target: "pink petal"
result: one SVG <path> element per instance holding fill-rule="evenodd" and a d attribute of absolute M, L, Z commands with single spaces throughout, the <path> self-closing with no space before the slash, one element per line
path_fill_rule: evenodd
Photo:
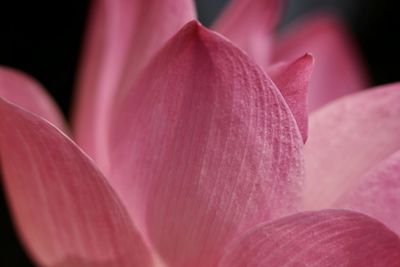
<path fill-rule="evenodd" d="M 307 177 L 304 196 L 304 204 L 306 209 L 317 209 L 329 207 L 343 194 L 355 187 L 363 181 L 362 177 L 369 170 L 400 149 L 400 83 L 397 83 L 366 91 L 346 97 L 336 101 L 314 113 L 310 117 L 309 138 L 305 147 Z M 375 201 L 375 198 L 369 200 Z"/>
<path fill-rule="evenodd" d="M 6 67 L 0 66 L 0 97 L 3 98 L 12 103 L 47 120 L 51 123 L 63 130 L 66 131 L 66 125 L 63 117 L 58 107 L 45 90 L 38 82 L 31 77 L 17 70 Z"/>
<path fill-rule="evenodd" d="M 262 67 L 266 67 L 270 61 L 271 53 L 271 37 L 270 33 L 275 27 L 280 18 L 282 5 L 282 0 L 233 0 L 224 11 L 215 24 L 213 28 L 225 36 L 242 49 Z"/>
<path fill-rule="evenodd" d="M 400 266 L 400 238 L 379 222 L 362 214 L 341 210 L 323 210 L 325 211 L 300 213 L 261 225 L 250 231 L 230 247 L 218 266 L 223 267 L 252 267 L 309 266 L 330 267 L 345 266 L 349 267 L 372 266 L 390 267 Z"/>
<path fill-rule="evenodd" d="M 346 208 L 362 212 L 378 219 L 386 224 L 390 228 L 399 234 L 400 234 L 400 150 L 399 150 L 369 170 L 361 179 L 362 182 L 347 192 L 339 198 L 333 206 L 338 207 Z"/>
<path fill-rule="evenodd" d="M 314 58 L 309 54 L 305 54 L 305 55 L 291 62 L 279 63 L 272 66 L 267 69 L 267 72 L 282 94 L 291 110 L 295 118 L 303 138 L 304 143 L 306 143 L 308 131 L 308 112 L 307 108 L 308 104 L 307 97 L 309 80 L 310 80 L 314 64 Z"/>
<path fill-rule="evenodd" d="M 164 47 L 143 74 L 142 78 L 116 110 L 111 142 L 112 149 L 113 182 L 126 203 L 130 204 L 130 212 L 169 266 L 213 266 L 222 249 L 234 236 L 261 221 L 283 215 L 296 210 L 303 170 L 301 137 L 293 117 L 281 94 L 264 72 L 239 50 L 223 38 L 192 21 Z"/>
<path fill-rule="evenodd" d="M 121 203 L 102 175 L 94 168 L 91 161 L 62 133 L 45 121 L 0 99 L 0 153 L 6 191 L 19 232 L 31 255 L 40 266 L 105 266 L 109 267 L 134 266 L 149 266 L 150 260 L 148 252 Z"/>
<path fill-rule="evenodd" d="M 110 115 L 115 97 L 127 82 L 130 86 L 146 63 L 160 47 L 187 22 L 194 18 L 194 8 L 191 0 L 99 0 L 94 2 L 84 50 L 84 55 L 77 87 L 78 99 L 74 116 L 74 127 L 76 140 L 84 149 L 99 165 L 105 172 L 108 168 L 108 158 L 107 143 Z"/>
<path fill-rule="evenodd" d="M 275 44 L 274 61 L 281 61 L 294 59 L 309 51 L 315 58 L 315 69 L 310 83 L 309 92 L 309 109 L 312 111 L 328 102 L 344 95 L 352 93 L 367 87 L 367 78 L 359 56 L 348 33 L 346 31 L 344 26 L 335 18 L 327 16 L 317 16 L 298 23 L 282 36 Z"/>

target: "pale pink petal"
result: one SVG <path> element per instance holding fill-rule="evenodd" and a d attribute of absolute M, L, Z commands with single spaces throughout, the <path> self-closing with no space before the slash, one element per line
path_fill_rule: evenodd
<path fill-rule="evenodd" d="M 304 195 L 304 204 L 306 209 L 317 209 L 331 206 L 341 195 L 361 183 L 363 175 L 369 170 L 400 149 L 400 83 L 396 83 L 361 92 L 338 100 L 310 115 L 309 136 L 305 149 L 307 178 Z"/>
<path fill-rule="evenodd" d="M 336 207 L 345 208 L 359 211 L 378 219 L 384 223 L 398 234 L 400 234 L 400 149 L 398 151 L 370 169 L 361 179 L 361 183 L 350 190 L 349 190 L 336 201 L 333 206 Z"/>
<path fill-rule="evenodd" d="M 31 77 L 17 70 L 2 66 L 0 66 L 0 97 L 1 97 L 14 104 L 47 120 L 64 131 L 66 131 L 66 125 L 63 116 L 55 102 L 51 98 L 43 87 L 35 80 Z"/>
<path fill-rule="evenodd" d="M 346 31 L 344 26 L 335 18 L 327 16 L 318 16 L 309 18 L 302 22 L 298 22 L 285 33 L 275 44 L 274 61 L 281 61 L 294 59 L 306 53 L 311 53 L 315 58 L 315 69 L 310 83 L 309 92 L 309 109 L 312 111 L 321 106 L 341 96 L 352 93 L 367 87 L 367 78 L 359 56 L 349 35 Z"/>
<path fill-rule="evenodd" d="M 304 143 L 306 143 L 308 131 L 308 100 L 307 102 L 308 87 L 312 72 L 313 71 L 314 61 L 313 57 L 309 54 L 305 54 L 305 55 L 291 62 L 278 63 L 268 68 L 267 72 L 282 94 L 291 110 L 295 118 L 303 138 Z"/>
<path fill-rule="evenodd" d="M 219 267 L 297 267 L 301 266 L 332 267 L 344 266 L 349 267 L 372 266 L 391 267 L 400 266 L 400 238 L 378 221 L 359 213 L 342 210 L 322 210 L 324 211 L 300 213 L 261 225 L 250 231 L 227 249 L 226 254 L 220 262 Z"/>
<path fill-rule="evenodd" d="M 74 131 L 77 142 L 99 165 L 103 171 L 107 171 L 108 165 L 107 139 L 110 115 L 115 98 L 126 83 L 130 84 L 153 55 L 161 46 L 187 22 L 194 18 L 194 9 L 192 0 L 96 0 L 93 6 L 82 61 L 81 70 L 77 86 L 77 100 L 74 115 Z"/>
<path fill-rule="evenodd" d="M 280 18 L 282 5 L 282 0 L 233 0 L 224 11 L 218 19 L 213 27 L 213 29 L 222 34 L 232 41 L 237 46 L 242 49 L 257 63 L 264 68 L 268 65 L 271 55 L 271 45 L 272 37 L 270 33 L 275 27 Z"/>
<path fill-rule="evenodd" d="M 20 236 L 31 255 L 40 266 L 118 267 L 127 266 L 149 266 L 150 258 L 149 253 L 121 203 L 102 175 L 94 168 L 91 161 L 63 134 L 47 122 L 19 108 L 0 99 L 0 155 L 5 187 L 8 198 Z"/>
<path fill-rule="evenodd" d="M 138 220 L 139 227 L 146 233 L 165 261 L 172 266 L 213 266 L 222 248 L 238 233 L 263 220 L 278 217 L 296 210 L 303 177 L 302 140 L 294 119 L 285 101 L 273 83 L 257 65 L 225 39 L 195 23 L 191 22 L 164 47 L 144 73 L 140 81 L 116 110 L 112 131 L 112 160 L 114 185 L 130 208 L 131 215 Z"/>

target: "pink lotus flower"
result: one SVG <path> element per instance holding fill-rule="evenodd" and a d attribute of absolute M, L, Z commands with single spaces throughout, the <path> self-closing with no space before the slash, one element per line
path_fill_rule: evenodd
<path fill-rule="evenodd" d="M 141 1 L 137 0 L 98 0 L 94 5 L 80 78 L 72 141 L 62 117 L 53 103 L 36 82 L 23 74 L 3 67 L 0 72 L 0 149 L 5 187 L 21 238 L 33 259 L 41 266 L 116 266 L 186 266 L 400 266 L 400 120 L 400 83 L 360 92 L 337 100 L 311 113 L 309 135 L 306 145 L 308 119 L 306 97 L 308 82 L 311 107 L 315 108 L 341 95 L 362 89 L 365 82 L 356 57 L 340 25 L 333 20 L 321 17 L 296 25 L 296 29 L 279 39 L 271 32 L 278 18 L 279 1 L 255 0 L 235 0 L 227 9 L 213 28 L 225 36 L 206 29 L 194 21 L 194 6 L 190 0 Z M 313 57 L 307 51 L 315 54 L 315 70 L 312 79 Z"/>

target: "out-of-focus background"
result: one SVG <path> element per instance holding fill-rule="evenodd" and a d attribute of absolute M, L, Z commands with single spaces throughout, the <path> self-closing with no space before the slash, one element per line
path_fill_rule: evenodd
<path fill-rule="evenodd" d="M 67 115 L 71 102 L 72 91 L 86 17 L 89 5 L 89 0 L 52 1 L 3 1 L 0 5 L 0 64 L 14 67 L 29 73 L 41 82 L 49 90 Z M 301 16 L 317 10 L 330 10 L 343 18 L 358 45 L 370 75 L 373 84 L 381 84 L 400 80 L 400 22 L 399 15 L 400 1 L 392 0 L 289 0 L 280 28 L 283 28 Z M 33 266 L 22 249 L 11 222 L 3 190 L 0 190 L 0 266 L 8 267 Z M 198 10 L 200 21 L 206 25 L 210 24 L 229 0 L 197 0 Z"/>

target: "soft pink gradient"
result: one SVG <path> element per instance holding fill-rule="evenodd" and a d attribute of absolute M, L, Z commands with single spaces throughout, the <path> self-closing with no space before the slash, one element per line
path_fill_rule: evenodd
<path fill-rule="evenodd" d="M 221 33 L 233 42 L 240 48 L 246 52 L 258 64 L 265 69 L 271 61 L 273 45 L 273 30 L 277 25 L 281 16 L 282 2 L 281 0 L 232 0 L 219 17 L 212 28 L 216 31 Z"/>
<path fill-rule="evenodd" d="M 37 82 L 16 70 L 0 67 L 0 155 L 4 186 L 20 237 L 33 260 L 42 267 L 136 267 L 335 266 L 399 266 L 400 262 L 400 181 L 400 84 L 392 84 L 354 94 L 334 101 L 308 116 L 308 101 L 312 110 L 343 95 L 364 88 L 365 78 L 355 49 L 340 23 L 329 17 L 316 17 L 299 24 L 278 38 L 273 30 L 279 19 L 282 2 L 277 0 L 234 0 L 214 27 L 219 33 L 209 30 L 192 20 L 195 16 L 194 4 L 189 0 L 99 0 L 94 1 L 78 84 L 72 140 L 67 136 L 68 129 L 56 106 Z"/>
<path fill-rule="evenodd" d="M 123 93 L 137 78 L 141 70 L 160 47 L 187 22 L 195 18 L 195 12 L 194 5 L 191 0 L 95 0 L 90 18 L 83 55 L 81 69 L 77 85 L 77 101 L 75 106 L 73 122 L 74 135 L 77 142 L 97 163 L 102 170 L 107 173 L 109 166 L 107 143 L 110 115 L 116 98 L 123 97 Z"/>
<path fill-rule="evenodd" d="M 400 187 L 398 172 L 391 162 L 392 155 L 400 150 L 400 84 L 396 83 L 368 90 L 343 98 L 334 102 L 314 113 L 310 117 L 309 139 L 305 147 L 306 165 L 307 176 L 304 194 L 304 205 L 306 209 L 319 209 L 329 207 L 350 207 L 356 210 L 364 211 L 368 210 L 368 214 L 373 215 L 399 230 L 400 223 L 398 215 L 400 211 L 399 199 L 396 195 Z M 349 196 L 360 196 L 359 201 Z M 366 203 L 361 203 L 361 195 Z M 352 203 L 347 203 L 346 199 Z M 364 188 L 363 192 L 359 191 Z"/>

